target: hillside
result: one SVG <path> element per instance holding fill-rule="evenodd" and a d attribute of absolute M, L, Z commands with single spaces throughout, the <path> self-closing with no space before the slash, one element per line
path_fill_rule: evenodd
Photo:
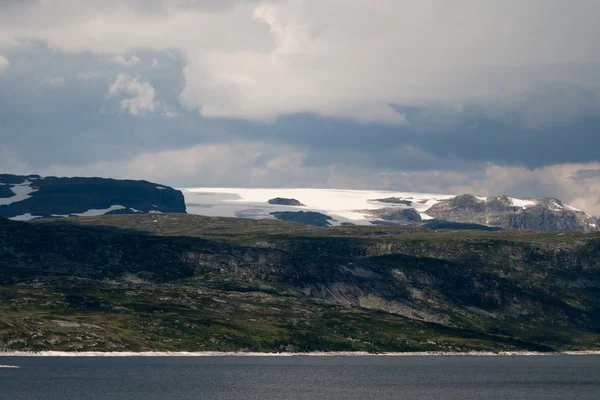
<path fill-rule="evenodd" d="M 155 213 L 160 212 L 185 213 L 186 209 L 182 193 L 172 188 L 145 181 L 121 180 L 98 178 L 71 178 L 41 177 L 37 175 L 23 176 L 0 174 L 0 217 L 8 218 L 21 221 L 52 217 L 96 216 L 110 214 Z"/>
<path fill-rule="evenodd" d="M 133 350 L 245 350 L 268 351 L 351 350 L 386 351 L 447 350 L 524 350 L 600 349 L 600 234 L 548 233 L 529 231 L 434 231 L 419 227 L 374 227 L 348 226 L 321 228 L 290 222 L 207 217 L 181 214 L 139 214 L 38 221 L 27 223 L 0 220 L 0 349 Z"/>

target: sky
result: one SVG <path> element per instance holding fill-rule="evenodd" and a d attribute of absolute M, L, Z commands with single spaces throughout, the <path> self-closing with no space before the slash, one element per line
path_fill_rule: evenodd
<path fill-rule="evenodd" d="M 419 192 L 559 198 L 594 215 L 600 215 L 600 23 L 600 3 L 596 0 L 265 0 L 1 0 L 0 5 L 0 172 L 6 173 L 146 179 L 177 187 L 306 187 L 401 190 Z"/>

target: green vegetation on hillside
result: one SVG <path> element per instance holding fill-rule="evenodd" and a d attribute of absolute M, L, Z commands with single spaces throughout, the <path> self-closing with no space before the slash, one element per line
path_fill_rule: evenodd
<path fill-rule="evenodd" d="M 325 350 L 410 351 L 527 350 L 600 349 L 600 234 L 544 233 L 529 231 L 434 231 L 421 228 L 380 226 L 321 228 L 283 221 L 216 218 L 179 214 L 123 215 L 18 223 L 0 219 L 0 349 L 39 350 L 190 350 L 304 351 Z"/>

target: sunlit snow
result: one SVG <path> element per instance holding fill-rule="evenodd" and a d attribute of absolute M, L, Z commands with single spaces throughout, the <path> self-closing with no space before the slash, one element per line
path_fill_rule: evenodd
<path fill-rule="evenodd" d="M 536 202 L 531 200 L 527 200 L 512 198 L 510 198 L 511 201 L 513 206 L 525 208 L 536 205 Z"/>
<path fill-rule="evenodd" d="M 454 195 L 366 190 L 321 189 L 308 189 L 304 188 L 292 189 L 203 188 L 186 188 L 180 189 L 184 194 L 188 213 L 211 216 L 257 218 L 273 218 L 270 213 L 276 211 L 313 211 L 323 213 L 337 220 L 331 224 L 336 225 L 345 222 L 363 225 L 370 225 L 373 217 L 363 210 L 374 210 L 388 207 L 401 208 L 413 208 L 422 215 L 422 219 L 433 219 L 424 212 L 441 200 L 454 198 Z M 267 204 L 269 200 L 277 197 L 293 198 L 301 202 L 305 206 L 288 206 Z M 411 206 L 400 204 L 385 203 L 374 200 L 392 197 L 412 202 Z"/>
<path fill-rule="evenodd" d="M 36 216 L 29 214 L 31 213 L 27 213 L 25 214 L 9 218 L 10 220 L 17 221 L 28 221 L 33 220 L 38 218 L 42 218 L 42 216 Z"/>

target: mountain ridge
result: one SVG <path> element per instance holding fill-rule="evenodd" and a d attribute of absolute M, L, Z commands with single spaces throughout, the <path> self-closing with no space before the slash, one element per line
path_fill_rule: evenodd
<path fill-rule="evenodd" d="M 179 191 L 167 186 L 140 180 L 123 180 L 93 177 L 42 177 L 38 175 L 18 175 L 0 174 L 0 217 L 10 218 L 16 220 L 31 220 L 39 218 L 92 216 L 108 214 L 147 213 L 169 212 L 182 213 L 186 212 L 183 194 Z"/>

